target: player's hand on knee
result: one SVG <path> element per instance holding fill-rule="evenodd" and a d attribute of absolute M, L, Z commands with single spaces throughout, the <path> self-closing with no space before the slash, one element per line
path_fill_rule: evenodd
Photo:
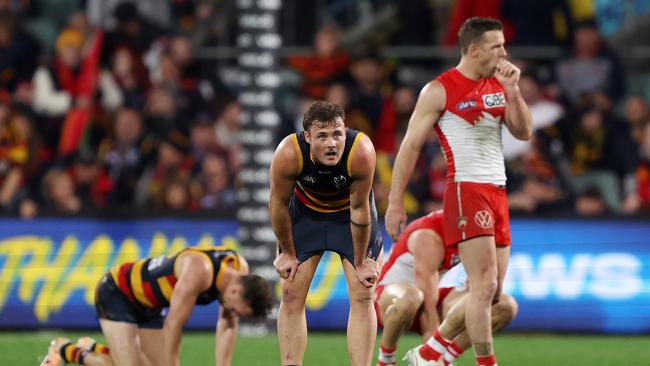
<path fill-rule="evenodd" d="M 379 264 L 371 258 L 365 258 L 363 264 L 356 266 L 356 274 L 359 281 L 367 288 L 372 287 L 375 283 L 379 275 Z"/>
<path fill-rule="evenodd" d="M 275 259 L 273 263 L 277 272 L 282 279 L 288 279 L 291 283 L 294 279 L 297 271 L 298 265 L 298 261 L 295 255 L 291 255 L 286 253 L 280 253 Z"/>
<path fill-rule="evenodd" d="M 404 229 L 406 223 L 407 217 L 406 212 L 403 205 L 389 204 L 385 216 L 385 224 L 387 232 L 392 240 L 396 241 L 399 235 Z"/>

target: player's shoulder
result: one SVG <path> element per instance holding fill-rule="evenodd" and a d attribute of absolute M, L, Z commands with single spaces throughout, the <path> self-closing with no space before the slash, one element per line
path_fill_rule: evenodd
<path fill-rule="evenodd" d="M 445 104 L 447 96 L 446 97 L 447 92 L 445 87 L 438 78 L 430 81 L 421 89 L 418 100 L 418 104 L 416 108 L 423 112 L 441 110 Z"/>
<path fill-rule="evenodd" d="M 284 171 L 292 171 L 291 167 L 299 167 L 302 154 L 299 142 L 298 133 L 292 133 L 294 134 L 287 135 L 278 145 L 274 153 L 273 160 L 272 169 L 280 169 Z"/>
<path fill-rule="evenodd" d="M 348 159 L 347 166 L 348 164 L 348 174 L 351 176 L 365 176 L 368 174 L 374 174 L 374 170 L 376 159 L 376 152 L 373 143 L 369 136 L 361 132 L 358 132 L 352 145 Z"/>

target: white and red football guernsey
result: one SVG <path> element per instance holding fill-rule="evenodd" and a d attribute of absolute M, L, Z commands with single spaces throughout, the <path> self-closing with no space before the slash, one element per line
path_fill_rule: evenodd
<path fill-rule="evenodd" d="M 421 229 L 430 229 L 437 233 L 442 241 L 443 235 L 443 211 L 439 210 L 433 212 L 410 223 L 400 235 L 397 242 L 393 245 L 387 259 L 384 264 L 378 281 L 378 285 L 383 286 L 399 283 L 416 284 L 415 277 L 414 262 L 414 258 L 408 247 L 408 241 L 411 234 L 415 231 Z M 445 256 L 439 268 L 440 271 L 449 269 L 460 262 L 457 248 L 453 247 L 445 247 Z"/>
<path fill-rule="evenodd" d="M 503 87 L 494 77 L 484 78 L 478 81 L 472 80 L 466 77 L 454 67 L 435 78 L 445 87 L 446 97 L 446 103 L 441 115 L 435 126 L 435 130 L 439 139 L 447 165 L 447 176 L 448 182 L 461 182 L 490 183 L 498 186 L 505 185 L 506 179 L 502 147 L 501 134 L 502 125 L 505 121 L 505 109 L 507 102 Z"/>

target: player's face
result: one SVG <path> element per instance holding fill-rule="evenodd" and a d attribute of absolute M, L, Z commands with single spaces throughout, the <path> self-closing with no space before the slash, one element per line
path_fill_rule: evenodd
<path fill-rule="evenodd" d="M 346 129 L 343 121 L 340 117 L 333 123 L 324 124 L 317 122 L 313 123 L 309 130 L 305 132 L 305 137 L 311 148 L 311 156 L 314 161 L 321 164 L 331 166 L 337 165 L 342 156 L 344 149 L 346 137 Z"/>
<path fill-rule="evenodd" d="M 232 283 L 228 285 L 222 297 L 221 306 L 226 310 L 230 311 L 239 316 L 243 317 L 247 317 L 252 315 L 252 310 L 250 306 L 243 298 L 243 287 L 239 281 L 232 281 Z"/>
<path fill-rule="evenodd" d="M 477 47 L 476 55 L 477 57 L 479 68 L 479 73 L 484 77 L 492 77 L 496 71 L 496 67 L 498 62 L 506 57 L 507 53 L 504 46 L 505 42 L 503 32 L 498 30 L 493 30 L 484 33 L 482 42 Z"/>

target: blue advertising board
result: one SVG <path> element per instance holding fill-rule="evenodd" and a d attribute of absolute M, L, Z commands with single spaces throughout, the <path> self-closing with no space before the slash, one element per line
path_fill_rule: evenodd
<path fill-rule="evenodd" d="M 650 222 L 643 221 L 522 220 L 512 220 L 513 247 L 504 290 L 514 296 L 520 304 L 520 312 L 508 329 L 624 333 L 646 333 L 650 331 Z M 93 305 L 94 289 L 99 278 L 113 265 L 133 259 L 175 252 L 187 246 L 236 245 L 237 221 L 164 219 L 133 221 L 57 220 L 1 220 L 3 229 L 0 235 L 0 329 L 57 327 L 94 328 L 98 326 Z M 344 277 L 338 256 L 327 252 L 323 258 L 314 278 L 307 302 L 307 317 L 310 328 L 340 330 L 346 327 L 349 307 Z M 217 305 L 196 307 L 188 326 L 192 328 L 212 329 L 216 320 Z M 392 244 L 384 232 L 387 251 Z"/>
<path fill-rule="evenodd" d="M 203 246 L 224 245 L 236 247 L 237 221 L 211 220 L 167 220 L 119 221 L 72 220 L 1 220 L 0 224 L 3 228 L 0 234 L 0 328 L 39 328 L 44 327 L 81 328 L 98 327 L 93 303 L 95 286 L 104 273 L 115 264 L 150 256 L 174 253 L 188 246 Z M 213 328 L 217 318 L 217 304 L 196 307 L 188 326 L 194 328 Z"/>
<path fill-rule="evenodd" d="M 510 262 L 503 290 L 515 297 L 520 306 L 519 313 L 508 329 L 530 330 L 620 333 L 650 333 L 650 221 L 523 220 L 511 221 L 513 243 Z M 337 256 L 328 254 L 323 257 L 324 262 L 317 272 L 308 301 L 308 321 L 311 328 L 345 329 L 349 307 L 345 290 L 345 283 Z M 385 235 L 386 250 L 390 247 L 391 240 Z"/>

